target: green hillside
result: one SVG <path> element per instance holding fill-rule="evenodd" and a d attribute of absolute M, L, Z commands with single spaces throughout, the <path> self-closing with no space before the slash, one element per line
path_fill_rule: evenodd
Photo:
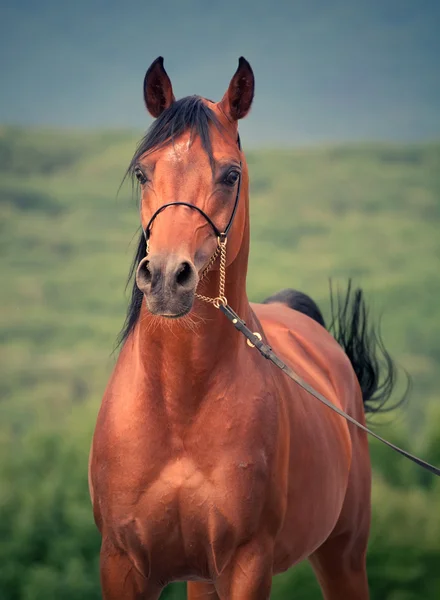
<path fill-rule="evenodd" d="M 136 195 L 127 183 L 117 192 L 138 138 L 125 132 L 68 132 L 4 128 L 0 130 L 0 242 L 1 248 L 0 393 L 0 599 L 9 600 L 99 598 L 97 567 L 99 540 L 93 525 L 87 493 L 87 457 L 95 416 L 114 359 L 114 340 L 123 321 L 128 296 L 124 290 L 128 267 L 136 246 L 138 222 Z M 328 312 L 328 279 L 344 288 L 349 275 L 365 289 L 373 314 L 381 321 L 384 340 L 398 363 L 412 375 L 413 385 L 409 405 L 387 417 L 388 426 L 380 425 L 380 432 L 440 465 L 440 143 L 408 146 L 382 145 L 336 146 L 300 150 L 248 152 L 251 175 L 252 246 L 248 285 L 250 299 L 259 300 L 280 288 L 292 286 L 308 293 Z M 373 600 L 411 600 L 440 597 L 440 543 L 439 484 L 397 456 L 371 442 L 375 471 L 373 531 L 368 559 Z M 277 578 L 273 599 L 290 597 L 320 598 L 307 566 Z M 165 597 L 181 598 L 179 586 L 167 589 Z"/>

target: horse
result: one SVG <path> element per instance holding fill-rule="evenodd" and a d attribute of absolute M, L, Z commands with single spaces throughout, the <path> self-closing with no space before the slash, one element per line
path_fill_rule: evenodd
<path fill-rule="evenodd" d="M 100 406 L 90 454 L 89 484 L 95 522 L 101 534 L 100 571 L 103 600 L 156 600 L 169 582 L 186 581 L 189 600 L 264 600 L 270 597 L 273 576 L 308 558 L 326 600 L 368 600 L 366 557 L 370 523 L 371 466 L 366 435 L 310 396 L 252 348 L 217 308 L 227 303 L 281 358 L 333 404 L 364 424 L 367 411 L 382 410 L 394 386 L 394 365 L 370 321 L 361 289 L 349 289 L 333 310 L 333 327 L 327 327 L 320 309 L 310 297 L 291 288 L 275 294 L 260 304 L 250 303 L 245 290 L 250 241 L 248 168 L 238 133 L 238 121 L 248 115 L 254 96 L 254 73 L 243 56 L 220 103 L 196 96 L 176 100 L 161 56 L 151 64 L 144 78 L 144 101 L 154 121 L 137 149 L 126 173 L 139 181 L 141 231 L 129 279 L 133 286 L 125 323 L 120 336 L 120 352 Z"/>

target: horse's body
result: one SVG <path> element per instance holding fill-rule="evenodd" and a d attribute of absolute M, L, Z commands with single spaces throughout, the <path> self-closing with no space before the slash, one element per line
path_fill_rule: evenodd
<path fill-rule="evenodd" d="M 366 436 L 313 398 L 260 356 L 215 308 L 191 297 L 191 306 L 197 322 L 160 320 L 149 313 L 169 315 L 173 299 L 161 297 L 167 283 L 154 299 L 154 254 L 146 256 L 142 241 L 136 263 L 148 262 L 148 281 L 140 280 L 146 300 L 134 290 L 132 305 L 137 317 L 127 321 L 126 338 L 102 403 L 91 453 L 90 486 L 96 521 L 102 535 L 101 576 L 104 600 L 157 599 L 166 583 L 176 580 L 188 580 L 188 598 L 251 600 L 269 599 L 272 576 L 309 557 L 327 600 L 366 600 L 368 596 L 365 559 L 370 517 L 370 464 Z M 229 302 L 252 330 L 262 332 L 277 354 L 328 399 L 363 423 L 364 417 L 363 393 L 348 355 L 320 323 L 313 302 L 304 295 L 296 308 L 282 296 L 262 305 L 248 303 L 245 288 L 249 241 L 246 169 L 242 171 L 243 183 L 226 272 L 226 295 Z M 201 216 L 184 206 L 173 206 L 162 212 L 150 245 L 161 250 L 160 256 L 176 256 L 186 241 L 185 262 L 203 267 L 212 252 L 212 237 Z M 200 239 L 193 244 L 194 228 L 185 229 L 196 220 L 211 248 L 199 259 Z M 202 293 L 215 297 L 218 290 L 218 270 L 210 270 Z M 232 148 L 230 139 L 214 147 L 214 158 Z M 167 201 L 167 189 L 156 184 L 157 206 Z M 196 139 L 184 146 L 200 153 L 200 143 Z M 166 273 L 171 269 L 166 261 L 161 264 Z M 184 157 L 182 171 L 188 172 Z"/>

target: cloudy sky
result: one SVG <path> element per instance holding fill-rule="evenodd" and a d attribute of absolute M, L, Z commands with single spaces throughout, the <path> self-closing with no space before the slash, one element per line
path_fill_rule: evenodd
<path fill-rule="evenodd" d="M 206 0 L 76 0 L 68 3 L 57 0 L 0 0 L 0 124 L 42 125 L 72 127 L 125 127 L 143 131 L 150 122 L 143 105 L 142 82 L 146 68 L 159 55 L 164 55 L 166 68 L 172 80 L 176 97 L 196 93 L 216 100 L 222 96 L 237 65 L 238 56 L 244 55 L 253 66 L 257 82 L 255 103 L 251 115 L 242 126 L 243 137 L 251 145 L 283 145 L 348 140 L 416 140 L 440 138 L 440 0 L 236 0 L 213 2 Z"/>

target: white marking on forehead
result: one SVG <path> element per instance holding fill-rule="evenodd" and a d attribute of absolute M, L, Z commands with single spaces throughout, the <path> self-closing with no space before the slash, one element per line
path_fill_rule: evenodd
<path fill-rule="evenodd" d="M 184 156 L 188 153 L 190 146 L 190 138 L 186 139 L 188 140 L 174 142 L 174 144 L 171 144 L 166 151 L 166 155 L 169 160 L 175 162 L 179 162 L 183 160 Z"/>

